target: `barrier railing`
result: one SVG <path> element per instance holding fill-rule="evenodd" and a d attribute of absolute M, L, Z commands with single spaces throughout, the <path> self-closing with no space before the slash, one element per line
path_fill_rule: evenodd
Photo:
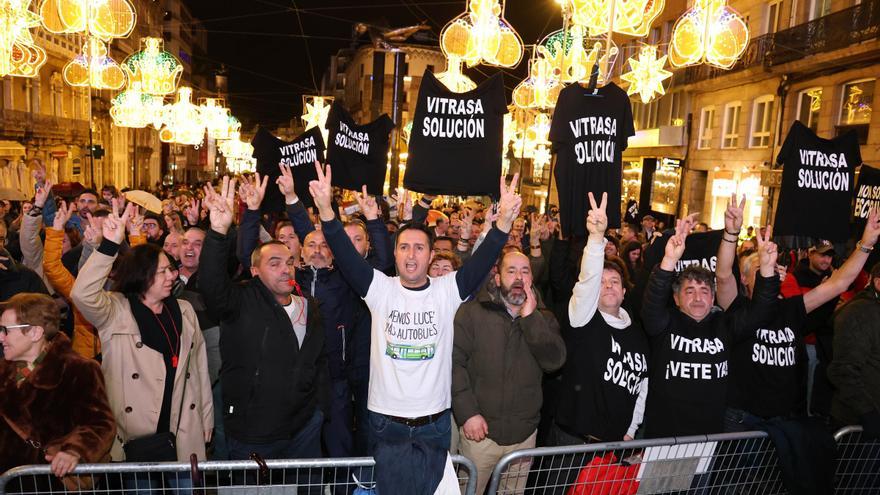
<path fill-rule="evenodd" d="M 835 494 L 841 494 L 857 493 L 861 494 L 880 493 L 880 441 L 863 439 L 862 426 L 847 426 L 837 431 L 834 436 L 838 446 L 838 457 L 835 469 Z"/>
<path fill-rule="evenodd" d="M 786 493 L 781 480 L 774 446 L 764 431 L 713 435 L 603 443 L 574 446 L 537 448 L 514 452 L 503 457 L 493 471 L 488 494 L 508 495 L 528 493 L 570 495 L 615 494 L 646 494 L 676 492 L 694 494 L 727 493 L 774 494 Z M 508 476 L 508 465 L 528 462 L 531 458 L 531 469 L 526 480 L 517 472 Z"/>
<path fill-rule="evenodd" d="M 107 495 L 122 494 L 185 494 L 248 495 L 305 494 L 311 495 L 369 493 L 372 483 L 362 482 L 373 479 L 374 459 L 368 458 L 233 461 L 207 461 L 188 463 L 119 463 L 79 465 L 63 482 L 52 474 L 48 465 L 20 466 L 0 475 L 0 494 L 42 495 L 98 493 Z M 473 462 L 462 456 L 451 456 L 458 475 L 462 495 L 474 495 L 476 488 L 476 468 Z"/>

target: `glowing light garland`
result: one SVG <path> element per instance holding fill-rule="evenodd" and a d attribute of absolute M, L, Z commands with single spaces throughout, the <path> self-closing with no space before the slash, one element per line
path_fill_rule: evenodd
<path fill-rule="evenodd" d="M 519 108 L 536 108 L 547 109 L 555 106 L 562 88 L 558 76 L 554 71 L 554 68 L 548 60 L 538 57 L 530 59 L 529 76 L 514 88 L 512 95 L 514 103 Z"/>
<path fill-rule="evenodd" d="M 598 83 L 601 84 L 608 80 L 607 75 L 613 69 L 619 50 L 612 40 L 610 55 L 605 52 L 606 40 L 595 37 L 586 36 L 585 27 L 574 25 L 567 31 L 559 30 L 545 37 L 536 47 L 538 54 L 550 62 L 555 74 L 564 83 L 582 82 L 588 80 L 593 66 L 598 64 L 600 68 Z M 600 70 L 606 61 L 604 72 Z"/>
<path fill-rule="evenodd" d="M 727 0 L 695 0 L 694 6 L 688 10 L 676 21 L 669 46 L 668 54 L 670 63 L 677 68 L 704 63 L 727 70 L 733 66 L 746 49 L 749 39 L 749 32 L 747 24 L 740 14 L 725 4 Z"/>
<path fill-rule="evenodd" d="M 47 61 L 47 55 L 45 51 L 36 45 L 29 30 L 40 25 L 40 17 L 29 10 L 30 0 L 0 0 L 0 76 L 35 77 L 40 69 Z"/>
<path fill-rule="evenodd" d="M 642 37 L 647 35 L 651 24 L 663 10 L 665 4 L 665 0 L 565 0 L 564 6 L 571 14 L 572 23 L 588 28 L 590 36 L 596 36 L 608 32 L 613 2 L 614 17 L 612 27 L 614 32 L 630 36 Z"/>
<path fill-rule="evenodd" d="M 48 31 L 58 34 L 82 32 L 99 38 L 106 41 L 112 38 L 124 38 L 130 35 L 136 23 L 136 11 L 132 3 L 128 0 L 44 0 L 39 9 L 43 25 Z"/>
<path fill-rule="evenodd" d="M 218 140 L 225 140 L 230 139 L 231 133 L 240 131 L 241 125 L 240 121 L 231 115 L 230 110 L 225 107 L 225 101 L 220 98 L 201 98 L 198 107 L 202 120 L 206 127 L 209 136 Z"/>
<path fill-rule="evenodd" d="M 221 141 L 218 145 L 218 151 L 225 157 L 228 171 L 235 173 L 251 172 L 256 170 L 256 159 L 252 157 L 254 149 L 251 144 L 240 140 L 240 135 L 238 131 L 230 133 L 230 140 Z"/>
<path fill-rule="evenodd" d="M 177 143 L 187 145 L 199 146 L 203 141 L 206 129 L 198 107 L 192 103 L 192 88 L 183 86 L 178 89 L 178 100 L 174 103 L 163 108 L 162 115 L 163 126 L 159 133 L 159 137 L 162 142 Z"/>
<path fill-rule="evenodd" d="M 524 50 L 522 41 L 519 35 L 503 17 L 504 9 L 502 0 L 468 0 L 468 11 L 455 18 L 444 27 L 440 35 L 440 46 L 445 56 L 449 59 L 453 57 L 464 61 L 470 67 L 480 64 L 502 67 L 514 67 L 520 62 Z"/>
<path fill-rule="evenodd" d="M 146 93 L 159 96 L 163 96 L 174 93 L 183 71 L 183 67 L 175 57 L 163 49 L 164 41 L 159 38 L 146 37 L 141 39 L 142 49 L 126 58 L 123 64 L 123 68 L 128 76 L 130 82 L 140 82 L 142 90 Z"/>
<path fill-rule="evenodd" d="M 158 129 L 162 126 L 161 120 L 163 107 L 163 98 L 147 94 L 141 91 L 140 82 L 133 82 L 129 87 L 112 99 L 109 113 L 115 125 L 120 127 L 143 128 L 151 124 Z"/>
<path fill-rule="evenodd" d="M 447 59 L 447 66 L 446 71 L 436 74 L 435 77 L 448 89 L 453 92 L 460 93 L 466 92 L 475 89 L 477 86 L 475 82 L 462 73 L 462 68 L 463 62 L 459 57 L 452 56 Z"/>
<path fill-rule="evenodd" d="M 111 58 L 107 56 L 108 52 L 106 45 L 99 39 L 91 37 L 86 40 L 82 50 L 82 53 L 66 64 L 63 70 L 63 78 L 69 85 L 77 87 L 91 86 L 97 89 L 111 89 L 116 90 L 120 89 L 125 85 L 126 77 L 120 66 Z"/>
<path fill-rule="evenodd" d="M 673 73 L 664 69 L 667 58 L 666 54 L 657 59 L 657 49 L 653 46 L 647 45 L 641 47 L 637 59 L 633 57 L 628 60 L 631 70 L 621 76 L 621 80 L 628 82 L 627 94 L 632 95 L 638 93 L 642 102 L 646 104 L 652 101 L 656 95 L 665 95 L 663 81 L 671 77 Z"/>

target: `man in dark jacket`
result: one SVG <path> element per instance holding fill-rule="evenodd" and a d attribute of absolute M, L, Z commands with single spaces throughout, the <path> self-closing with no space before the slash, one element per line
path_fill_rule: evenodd
<path fill-rule="evenodd" d="M 15 261 L 6 249 L 0 248 L 0 301 L 5 301 L 16 294 L 25 292 L 34 293 L 42 293 L 48 295 L 48 291 L 43 281 L 36 272 Z"/>
<path fill-rule="evenodd" d="M 254 278 L 241 286 L 233 284 L 225 268 L 231 242 L 226 234 L 232 222 L 235 199 L 234 182 L 224 177 L 220 196 L 212 188 L 206 191 L 210 214 L 211 229 L 207 234 L 199 265 L 200 289 L 207 305 L 220 318 L 224 418 L 230 459 L 247 459 L 253 451 L 266 458 L 312 458 L 321 456 L 320 436 L 323 414 L 319 407 L 324 401 L 328 387 L 326 358 L 324 354 L 324 332 L 315 299 L 291 295 L 290 288 L 293 276 L 293 261 L 289 248 L 277 241 L 268 242 L 253 252 L 251 270 Z M 261 184 L 242 184 L 242 193 L 249 210 L 258 210 L 266 185 L 265 179 Z"/>
<path fill-rule="evenodd" d="M 542 402 L 541 385 L 543 373 L 558 370 L 565 362 L 566 350 L 555 317 L 539 301 L 533 286 L 529 258 L 520 252 L 512 251 L 502 257 L 495 278 L 495 290 L 482 289 L 476 300 L 464 304 L 457 313 L 454 322 L 452 402 L 456 420 L 461 424 L 461 453 L 475 462 L 478 472 L 476 493 L 483 493 L 496 463 L 509 452 L 534 447 Z M 524 489 L 530 461 L 511 466 L 505 479 L 506 491 Z"/>

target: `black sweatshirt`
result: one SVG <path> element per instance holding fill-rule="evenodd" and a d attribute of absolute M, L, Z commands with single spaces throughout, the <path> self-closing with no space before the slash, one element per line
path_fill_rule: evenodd
<path fill-rule="evenodd" d="M 725 312 L 713 311 L 698 322 L 670 304 L 670 293 L 675 273 L 661 269 L 659 265 L 653 271 L 645 291 L 642 313 L 644 328 L 651 340 L 650 381 L 645 417 L 646 437 L 651 438 L 719 433 L 723 431 L 723 420 L 727 397 L 728 359 L 733 344 L 749 338 L 759 325 L 768 324 L 772 318 L 779 287 L 779 277 L 765 278 L 758 274 L 752 300 L 748 304 L 738 305 Z"/>

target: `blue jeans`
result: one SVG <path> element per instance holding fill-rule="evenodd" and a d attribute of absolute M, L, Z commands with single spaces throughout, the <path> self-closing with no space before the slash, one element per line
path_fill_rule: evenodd
<path fill-rule="evenodd" d="M 329 457 L 340 458 L 351 457 L 353 453 L 353 441 L 352 394 L 347 380 L 333 380 L 331 387 L 331 394 L 327 422 L 323 430 L 323 440 Z"/>
<path fill-rule="evenodd" d="M 165 493 L 171 495 L 191 495 L 193 486 L 189 472 L 170 472 L 168 473 L 129 473 L 123 474 L 123 484 L 127 494 L 136 495 L 150 495 L 158 493 Z"/>
<path fill-rule="evenodd" d="M 424 426 L 412 427 L 392 421 L 389 416 L 371 411 L 368 412 L 368 418 L 370 438 L 369 455 L 373 455 L 378 442 L 386 442 L 391 443 L 412 440 L 419 440 L 429 445 L 446 450 L 450 448 L 451 436 L 451 410 L 447 410 L 435 421 Z"/>

